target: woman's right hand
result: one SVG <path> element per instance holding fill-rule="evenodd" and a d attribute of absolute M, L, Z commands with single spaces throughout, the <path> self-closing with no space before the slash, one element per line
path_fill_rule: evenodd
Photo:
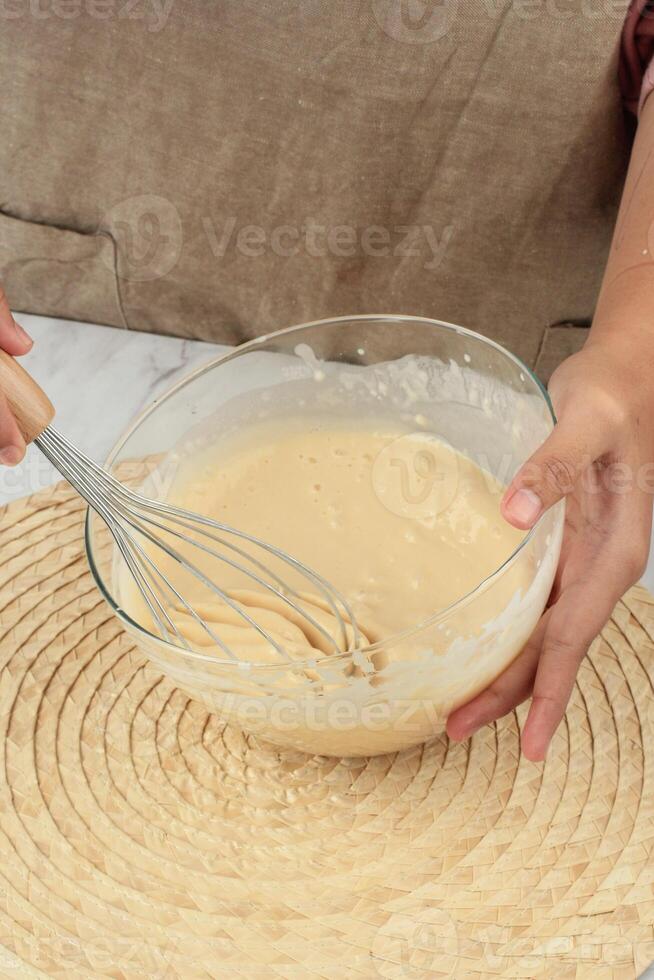
<path fill-rule="evenodd" d="M 4 393 L 0 392 L 0 464 L 8 466 L 14 466 L 21 462 L 25 454 L 26 446 L 15 419 L 5 397 Z M 6 296 L 0 286 L 0 347 L 9 354 L 13 356 L 19 356 L 28 353 L 33 345 L 33 341 L 21 326 L 17 324 L 12 315 Z"/>

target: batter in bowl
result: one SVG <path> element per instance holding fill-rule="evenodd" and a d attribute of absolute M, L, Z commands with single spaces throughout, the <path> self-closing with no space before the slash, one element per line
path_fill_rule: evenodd
<path fill-rule="evenodd" d="M 320 573 L 346 598 L 362 634 L 363 658 L 342 662 L 329 645 L 282 601 L 258 589 L 229 566 L 221 568 L 219 583 L 303 668 L 283 681 L 287 698 L 297 689 L 297 724 L 283 733 L 268 714 L 258 730 L 273 740 L 328 754 L 374 754 L 417 742 L 438 730 L 456 699 L 448 690 L 449 677 L 461 700 L 460 670 L 468 673 L 470 697 L 497 674 L 493 651 L 477 658 L 475 648 L 454 649 L 463 636 L 482 637 L 495 617 L 528 591 L 531 571 L 518 561 L 508 568 L 487 596 L 475 597 L 474 612 L 462 608 L 458 622 L 433 629 L 428 640 L 414 628 L 469 593 L 510 558 L 524 535 L 504 522 L 499 509 L 503 487 L 492 475 L 417 424 L 413 428 L 382 417 L 348 421 L 316 417 L 257 420 L 229 436 L 182 453 L 174 465 L 167 501 L 252 534 L 280 548 Z M 228 606 L 208 593 L 196 578 L 185 576 L 175 562 L 164 559 L 163 569 L 245 666 L 280 665 L 279 653 Z M 328 715 L 309 726 L 303 714 L 309 699 L 319 700 L 324 708 L 343 695 L 356 705 L 356 718 L 350 730 L 337 732 Z M 174 620 L 193 649 L 224 660 L 223 653 L 180 605 Z M 234 717 L 222 694 L 184 672 L 178 682 L 227 717 Z M 133 619 L 148 625 L 147 610 L 130 576 L 122 572 L 119 589 L 124 608 Z M 497 656 L 506 660 L 506 642 L 516 654 L 527 635 L 509 618 L 498 632 Z M 387 723 L 372 730 L 359 711 L 364 704 L 393 704 Z M 319 594 L 306 597 L 312 613 L 332 635 L 338 635 L 333 616 Z M 408 700 L 417 704 L 409 731 L 403 731 L 395 708 Z M 216 562 L 208 558 L 204 570 L 215 577 Z M 438 690 L 434 689 L 434 664 L 440 669 Z M 202 557 L 195 552 L 192 559 L 202 566 Z"/>
<path fill-rule="evenodd" d="M 453 357 L 444 344 L 441 357 L 412 352 L 389 361 L 379 360 L 378 346 L 396 342 L 375 328 L 352 356 L 338 324 L 338 332 L 317 351 L 291 333 L 278 350 L 254 347 L 227 357 L 217 381 L 211 371 L 197 373 L 191 393 L 179 388 L 179 416 L 166 415 L 167 432 L 157 430 L 157 412 L 150 413 L 148 428 L 119 463 L 144 470 L 140 454 L 147 450 L 150 475 L 141 486 L 144 495 L 199 513 L 270 543 L 314 569 L 346 599 L 362 635 L 359 645 L 342 652 L 313 633 L 289 614 L 288 604 L 271 608 L 270 596 L 211 556 L 203 570 L 215 585 L 247 603 L 247 610 L 275 640 L 283 656 L 191 576 L 180 582 L 181 567 L 160 552 L 155 558 L 234 654 L 234 661 L 179 608 L 170 611 L 191 650 L 154 627 L 119 554 L 105 573 L 118 612 L 142 653 L 174 685 L 234 727 L 296 750 L 338 756 L 378 754 L 416 745 L 443 731 L 449 713 L 494 681 L 519 653 L 543 614 L 558 562 L 563 522 L 562 507 L 551 509 L 527 535 L 507 525 L 499 514 L 503 486 L 552 428 L 551 410 L 533 380 L 492 346 L 481 359 L 469 353 L 469 335 L 452 327 Z M 333 638 L 339 633 L 333 615 L 311 596 Z M 307 580 L 290 585 L 306 591 Z"/>
<path fill-rule="evenodd" d="M 500 515 L 499 505 L 503 487 L 487 472 L 431 434 L 370 420 L 348 425 L 285 419 L 250 425 L 246 431 L 181 460 L 167 501 L 238 528 L 281 548 L 321 574 L 348 600 L 356 619 L 372 644 L 411 628 L 470 592 L 509 557 L 525 534 L 509 526 Z M 219 585 L 226 590 L 245 589 L 251 605 L 256 597 L 251 584 L 226 566 Z M 204 615 L 237 628 L 232 617 L 219 603 L 202 602 Z M 187 631 L 195 644 L 211 645 L 209 637 L 188 622 Z M 244 632 L 241 639 L 253 656 L 258 640 Z M 196 598 L 200 584 L 194 584 Z"/>

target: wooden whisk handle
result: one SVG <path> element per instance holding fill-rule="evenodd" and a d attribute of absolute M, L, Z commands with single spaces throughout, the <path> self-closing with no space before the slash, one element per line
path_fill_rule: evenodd
<path fill-rule="evenodd" d="M 31 442 L 50 424 L 55 414 L 54 408 L 48 398 L 36 382 L 12 356 L 0 349 L 0 391 L 4 394 L 15 417 L 19 428 L 27 444 Z"/>

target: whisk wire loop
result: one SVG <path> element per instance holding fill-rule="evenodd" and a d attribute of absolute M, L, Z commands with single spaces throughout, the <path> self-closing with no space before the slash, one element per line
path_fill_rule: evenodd
<path fill-rule="evenodd" d="M 286 564 L 311 581 L 327 602 L 341 629 L 341 641 L 347 644 L 347 634 L 343 614 L 351 626 L 355 647 L 359 642 L 358 627 L 348 603 L 323 577 L 297 559 L 278 548 L 246 532 L 208 517 L 151 499 L 126 487 L 86 455 L 79 451 L 61 434 L 50 428 L 49 432 L 56 437 L 56 441 L 70 454 L 92 470 L 98 480 L 118 495 L 123 501 L 138 508 L 140 518 L 143 511 L 163 514 L 168 521 L 182 523 L 195 533 L 205 534 L 216 542 L 246 558 L 249 562 L 263 570 L 276 581 L 283 592 L 282 598 L 288 602 L 289 595 L 297 596 L 297 592 L 266 566 L 231 542 L 217 537 L 202 529 L 206 527 L 228 533 L 263 550 Z M 308 618 L 306 610 L 302 609 L 301 614 Z M 225 561 L 223 556 L 213 555 Z M 245 574 L 251 574 L 244 569 Z"/>
<path fill-rule="evenodd" d="M 36 445 L 106 524 L 162 638 L 190 650 L 189 642 L 176 624 L 169 610 L 181 607 L 230 660 L 238 660 L 229 646 L 174 585 L 150 554 L 147 544 L 161 551 L 197 580 L 261 636 L 285 663 L 292 660 L 283 646 L 249 614 L 242 604 L 222 589 L 195 563 L 170 543 L 171 539 L 186 550 L 193 548 L 243 575 L 287 605 L 327 642 L 336 653 L 359 645 L 358 627 L 347 603 L 322 576 L 285 552 L 251 534 L 206 517 L 150 499 L 126 487 L 49 425 L 35 440 Z M 340 634 L 340 643 L 304 605 L 302 596 L 275 571 L 245 549 L 248 545 L 261 550 L 304 578 L 320 595 L 330 610 Z M 240 545 L 230 541 L 227 535 L 238 538 Z"/>

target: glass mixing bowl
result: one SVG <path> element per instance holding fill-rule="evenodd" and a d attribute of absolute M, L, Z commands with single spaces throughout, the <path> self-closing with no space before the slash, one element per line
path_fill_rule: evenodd
<path fill-rule="evenodd" d="M 418 317 L 369 315 L 324 320 L 294 327 L 248 342 L 195 371 L 147 409 L 112 450 L 106 466 L 125 481 L 143 487 L 147 495 L 166 500 L 168 460 L 198 432 L 219 432 L 223 425 L 243 428 L 266 413 L 310 408 L 345 416 L 375 410 L 413 420 L 505 483 L 551 432 L 555 419 L 546 391 L 524 364 L 493 341 L 454 325 Z M 229 723 L 269 741 L 324 755 L 356 756 L 395 751 L 424 741 L 443 730 L 447 715 L 492 682 L 518 654 L 542 614 L 550 591 L 562 542 L 563 510 L 560 504 L 545 514 L 502 565 L 449 607 L 435 608 L 427 620 L 361 650 L 354 663 L 350 654 L 334 655 L 321 662 L 265 665 L 232 661 L 165 642 L 134 620 L 121 608 L 113 543 L 102 521 L 91 512 L 87 520 L 87 554 L 97 585 L 141 652 L 179 687 Z"/>

